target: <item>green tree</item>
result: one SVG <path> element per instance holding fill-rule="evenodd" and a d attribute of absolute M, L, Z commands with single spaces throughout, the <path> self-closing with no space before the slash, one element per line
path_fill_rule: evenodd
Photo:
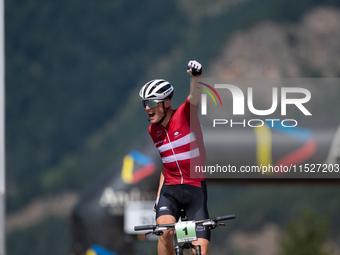
<path fill-rule="evenodd" d="M 331 253 L 325 250 L 325 246 L 324 245 L 327 237 L 327 233 L 328 225 L 326 221 L 318 219 L 312 211 L 309 209 L 304 211 L 304 213 L 301 219 L 290 223 L 283 238 L 281 242 L 281 251 L 280 255 L 328 255 Z"/>

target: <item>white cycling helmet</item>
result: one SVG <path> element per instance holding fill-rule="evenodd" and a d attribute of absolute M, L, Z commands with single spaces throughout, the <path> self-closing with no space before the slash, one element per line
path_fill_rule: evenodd
<path fill-rule="evenodd" d="M 174 89 L 172 85 L 167 81 L 163 79 L 155 79 L 146 83 L 141 89 L 139 93 L 139 96 L 144 100 L 158 100 L 171 99 L 174 93 Z"/>

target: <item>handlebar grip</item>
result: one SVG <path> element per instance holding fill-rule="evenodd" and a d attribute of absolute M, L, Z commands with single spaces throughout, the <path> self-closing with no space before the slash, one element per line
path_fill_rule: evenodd
<path fill-rule="evenodd" d="M 234 214 L 232 215 L 221 216 L 214 218 L 214 220 L 219 221 L 229 220 L 237 218 L 236 217 Z"/>
<path fill-rule="evenodd" d="M 148 230 L 152 230 L 156 228 L 156 225 L 143 225 L 139 226 L 135 226 L 134 229 L 135 231 Z"/>

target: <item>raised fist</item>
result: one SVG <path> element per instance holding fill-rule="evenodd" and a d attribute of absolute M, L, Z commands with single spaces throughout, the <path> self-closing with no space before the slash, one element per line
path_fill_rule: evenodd
<path fill-rule="evenodd" d="M 190 75 L 195 76 L 200 76 L 202 73 L 202 65 L 198 62 L 195 60 L 191 61 L 189 61 L 187 69 L 187 71 Z"/>

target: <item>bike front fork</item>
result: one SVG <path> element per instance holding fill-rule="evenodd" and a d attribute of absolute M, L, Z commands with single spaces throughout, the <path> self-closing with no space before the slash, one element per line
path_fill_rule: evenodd
<path fill-rule="evenodd" d="M 190 243 L 185 243 L 185 244 L 181 246 L 177 245 L 175 248 L 175 255 L 183 255 L 183 250 L 185 249 L 189 249 L 191 252 L 191 249 L 194 249 L 196 253 L 196 255 L 201 255 L 201 246 L 199 245 L 194 245 Z"/>

